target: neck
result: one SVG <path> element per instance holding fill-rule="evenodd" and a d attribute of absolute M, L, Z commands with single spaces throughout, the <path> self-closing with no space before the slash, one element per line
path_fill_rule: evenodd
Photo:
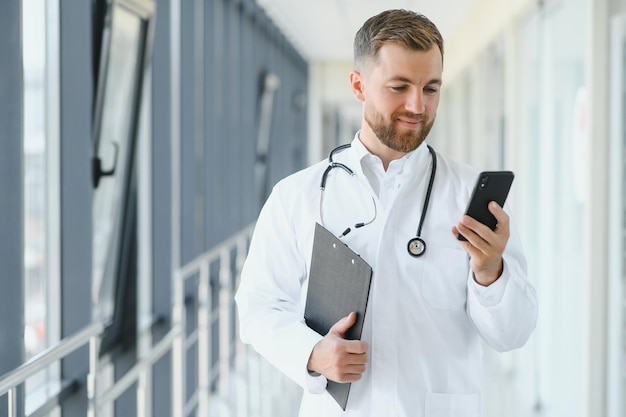
<path fill-rule="evenodd" d="M 385 172 L 391 162 L 391 161 L 402 158 L 407 153 L 393 150 L 382 143 L 371 129 L 364 127 L 359 134 L 359 139 L 370 153 L 379 157 L 382 161 Z"/>

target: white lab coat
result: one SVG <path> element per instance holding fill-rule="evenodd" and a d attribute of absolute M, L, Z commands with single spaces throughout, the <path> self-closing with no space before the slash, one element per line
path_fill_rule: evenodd
<path fill-rule="evenodd" d="M 438 165 L 430 203 L 421 236 L 427 243 L 426 253 L 420 258 L 410 257 L 406 244 L 416 233 L 430 174 L 431 160 L 425 144 L 400 160 L 392 162 L 383 179 L 371 189 L 360 162 L 371 157 L 356 137 L 352 147 L 337 154 L 334 159 L 352 168 L 363 183 L 336 168 L 329 175 L 323 207 L 324 226 L 338 236 L 345 228 L 373 217 L 372 195 L 376 200 L 377 216 L 373 224 L 351 231 L 343 240 L 371 265 L 374 271 L 362 337 L 369 344 L 367 369 L 360 380 L 352 384 L 347 408 L 344 413 L 325 390 L 326 378 L 309 376 L 306 367 L 313 346 L 323 337 L 304 325 L 303 315 L 315 223 L 320 221 L 320 180 L 327 163 L 323 161 L 288 177 L 277 184 L 260 213 L 236 298 L 240 320 L 241 339 L 305 389 L 299 416 L 321 417 L 346 416 L 477 417 L 481 415 L 482 370 L 480 336 L 497 351 L 507 351 L 524 345 L 536 324 L 537 306 L 534 290 L 526 279 L 526 262 L 516 230 L 511 221 L 511 236 L 504 254 L 504 272 L 490 287 L 480 287 L 472 278 L 467 255 L 449 231 L 462 217 L 478 172 L 438 154 Z"/>

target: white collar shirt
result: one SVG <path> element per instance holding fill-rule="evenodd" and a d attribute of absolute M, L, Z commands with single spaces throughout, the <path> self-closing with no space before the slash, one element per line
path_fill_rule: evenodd
<path fill-rule="evenodd" d="M 481 413 L 482 356 L 480 338 L 494 349 L 504 351 L 523 346 L 536 324 L 537 306 L 534 289 L 526 279 L 526 262 L 515 227 L 511 221 L 511 236 L 503 256 L 504 269 L 501 277 L 489 287 L 482 287 L 473 280 L 468 256 L 451 233 L 451 228 L 462 216 L 478 172 L 439 154 L 433 189 L 421 235 L 427 243 L 426 254 L 416 259 L 407 252 L 408 241 L 416 235 L 432 164 L 426 144 L 390 164 L 386 172 L 379 158 L 370 154 L 360 141 L 357 133 L 350 148 L 336 154 L 335 159 L 354 170 L 356 178 L 336 168 L 328 175 L 323 203 L 320 208 L 320 180 L 328 162 L 321 162 L 288 177 L 276 185 L 259 216 L 236 297 L 239 312 L 241 339 L 304 388 L 300 417 L 318 416 L 479 417 Z M 326 228 L 337 235 L 347 228 L 375 217 L 367 226 L 351 231 L 343 241 L 372 266 L 373 274 L 362 337 L 369 344 L 367 368 L 361 379 L 352 384 L 346 411 L 342 410 L 325 391 L 326 379 L 309 375 L 306 366 L 313 347 L 323 337 L 304 325 L 303 315 L 315 222 L 323 221 Z"/>

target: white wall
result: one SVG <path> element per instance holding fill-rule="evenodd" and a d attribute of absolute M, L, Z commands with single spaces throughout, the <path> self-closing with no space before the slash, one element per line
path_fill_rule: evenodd
<path fill-rule="evenodd" d="M 353 68 L 352 61 L 347 62 L 332 62 L 312 64 L 309 68 L 309 141 L 308 154 L 309 163 L 314 163 L 326 157 L 327 153 L 338 144 L 351 140 L 354 133 L 350 126 L 360 123 L 361 105 L 353 96 L 349 82 L 349 75 Z M 334 121 L 340 124 L 338 134 L 331 129 L 331 134 L 328 133 L 329 127 L 324 125 L 324 112 L 332 112 L 339 120 Z"/>

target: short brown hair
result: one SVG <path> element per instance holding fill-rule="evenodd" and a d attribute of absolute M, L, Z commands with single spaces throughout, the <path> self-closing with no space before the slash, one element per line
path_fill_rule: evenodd
<path fill-rule="evenodd" d="M 356 34 L 354 42 L 354 64 L 355 68 L 363 64 L 364 60 L 376 58 L 379 50 L 385 43 L 394 43 L 413 50 L 428 51 L 435 45 L 439 48 L 443 61 L 443 39 L 436 25 L 423 15 L 411 11 L 400 9 L 395 9 L 382 12 L 368 19 Z"/>

